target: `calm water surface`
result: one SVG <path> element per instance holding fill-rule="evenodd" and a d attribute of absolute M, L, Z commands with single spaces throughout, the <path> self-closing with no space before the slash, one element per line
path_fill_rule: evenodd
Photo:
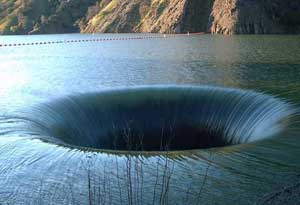
<path fill-rule="evenodd" d="M 69 149 L 35 140 L 28 140 L 17 134 L 9 137 L 3 130 L 0 141 L 0 203 L 15 204 L 99 204 L 164 204 L 190 204 L 217 203 L 252 204 L 267 193 L 275 191 L 281 187 L 300 180 L 300 132 L 299 119 L 295 118 L 287 131 L 272 139 L 247 145 L 182 153 L 174 153 L 170 156 L 143 155 L 137 157 Z M 78 93 L 94 92 L 108 88 L 141 85 L 170 84 L 211 85 L 255 90 L 277 96 L 299 108 L 300 102 L 300 36 L 221 36 L 202 35 L 196 36 L 135 40 L 91 42 L 11 47 L 0 47 L 0 115 L 6 116 L 39 103 L 50 101 L 63 96 Z M 0 43 L 11 43 L 78 39 L 103 38 L 111 35 L 73 35 L 7 36 L 0 37 Z M 13 127 L 16 122 L 4 122 L 5 126 Z M 120 34 L 112 36 L 129 36 Z"/>

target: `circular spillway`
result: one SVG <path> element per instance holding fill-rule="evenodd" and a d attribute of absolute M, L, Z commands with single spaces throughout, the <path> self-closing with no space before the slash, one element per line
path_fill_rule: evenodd
<path fill-rule="evenodd" d="M 269 137 L 281 131 L 286 125 L 287 120 L 292 113 L 292 108 L 286 103 L 272 96 L 255 92 L 236 89 L 202 86 L 149 86 L 143 87 L 119 88 L 93 93 L 75 95 L 58 99 L 54 101 L 42 104 L 25 111 L 26 124 L 25 131 L 39 138 L 48 142 L 71 147 L 111 150 L 142 151 L 168 151 L 198 149 L 227 146 L 252 142 Z"/>

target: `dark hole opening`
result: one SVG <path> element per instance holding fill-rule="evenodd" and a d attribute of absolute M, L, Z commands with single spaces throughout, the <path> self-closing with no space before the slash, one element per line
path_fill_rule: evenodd
<path fill-rule="evenodd" d="M 228 144 L 224 139 L 222 131 L 212 130 L 207 128 L 192 126 L 183 125 L 179 126 L 173 128 L 147 129 L 128 128 L 114 130 L 110 132 L 105 138 L 101 137 L 93 144 L 85 145 L 85 147 L 101 149 L 118 150 L 129 151 L 166 151 L 185 150 L 218 147 L 227 146 Z"/>
<path fill-rule="evenodd" d="M 268 137 L 282 130 L 285 125 L 281 125 L 282 120 L 290 116 L 291 112 L 289 106 L 282 102 L 269 96 L 257 93 L 238 90 L 209 87 L 184 87 L 180 88 L 176 87 L 170 88 L 153 87 L 112 91 L 108 92 L 75 96 L 61 99 L 45 105 L 38 107 L 30 117 L 34 116 L 30 123 L 29 131 L 36 132 L 52 143 L 74 147 L 83 148 L 130 151 L 172 151 L 221 147 L 249 142 Z"/>

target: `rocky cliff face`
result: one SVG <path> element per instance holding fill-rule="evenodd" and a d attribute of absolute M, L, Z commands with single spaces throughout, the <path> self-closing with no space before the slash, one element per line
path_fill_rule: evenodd
<path fill-rule="evenodd" d="M 212 8 L 213 0 L 133 0 L 115 1 L 113 0 L 100 10 L 99 13 L 92 18 L 88 20 L 87 26 L 81 30 L 84 32 L 148 32 L 171 33 L 207 31 L 209 27 L 209 18 Z"/>
<path fill-rule="evenodd" d="M 215 0 L 210 19 L 210 30 L 212 33 L 231 34 L 273 34 L 296 33 L 300 33 L 300 0 L 284 0 L 286 1 L 278 0 Z"/>
<path fill-rule="evenodd" d="M 173 32 L 181 32 L 179 25 L 181 23 L 183 14 L 185 9 L 186 0 L 125 0 L 121 1 L 117 0 L 107 1 L 107 4 L 103 4 L 96 15 L 89 19 L 87 19 L 87 26 L 80 29 L 84 32 L 156 32 L 164 33 Z"/>
<path fill-rule="evenodd" d="M 85 33 L 100 32 L 152 32 L 167 33 L 196 32 L 200 31 L 223 34 L 249 34 L 292 33 L 300 33 L 300 0 L 188 0 L 21 0 L 0 0 L 0 33 L 5 34 L 62 33 L 63 32 L 81 32 Z"/>

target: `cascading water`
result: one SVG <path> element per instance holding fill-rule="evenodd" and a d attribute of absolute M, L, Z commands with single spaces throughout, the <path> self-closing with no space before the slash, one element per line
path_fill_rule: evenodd
<path fill-rule="evenodd" d="M 85 204 L 156 204 L 188 205 L 195 204 L 247 204 L 260 203 L 285 204 L 289 200 L 295 204 L 299 202 L 299 190 L 300 157 L 299 78 L 299 38 L 295 36 L 232 36 L 228 37 L 204 35 L 196 37 L 97 42 L 92 41 L 97 35 L 65 35 L 42 35 L 27 37 L 22 36 L 2 37 L 4 44 L 41 41 L 50 42 L 91 39 L 83 43 L 38 45 L 1 48 L 0 79 L 0 204 Z M 136 87 L 117 89 L 118 86 L 138 85 L 174 84 L 178 85 Z M 102 35 L 98 38 L 135 37 L 131 34 Z M 221 86 L 220 87 L 198 86 L 181 86 L 182 84 Z"/>
<path fill-rule="evenodd" d="M 93 204 L 142 204 L 163 204 L 167 203 L 178 204 L 197 204 L 203 200 L 207 202 L 209 195 L 204 185 L 209 188 L 214 181 L 233 180 L 226 172 L 229 166 L 232 171 L 237 164 L 241 170 L 249 170 L 243 164 L 235 162 L 252 160 L 247 153 L 250 145 L 255 143 L 255 151 L 267 148 L 258 143 L 285 130 L 289 124 L 289 119 L 295 115 L 295 111 L 291 105 L 271 96 L 255 92 L 237 89 L 203 86 L 144 86 L 106 90 L 101 92 L 75 95 L 40 104 L 18 112 L 13 116 L 2 116 L 1 121 L 1 136 L 0 147 L 2 166 L 0 178 L 0 184 L 5 186 L 6 193 L 0 193 L 0 203 L 20 203 L 47 204 L 49 199 L 52 203 Z M 186 199 L 182 200 L 183 192 L 189 190 Z M 241 160 L 236 153 L 244 153 Z M 225 181 L 217 189 L 224 189 Z M 51 187 L 60 187 L 58 193 Z M 261 162 L 250 162 L 251 166 L 256 164 Z M 267 169 L 260 165 L 260 169 Z M 228 146 L 241 144 L 241 146 Z"/>
<path fill-rule="evenodd" d="M 39 139 L 63 145 L 90 148 L 120 150 L 152 151 L 171 150 L 182 150 L 217 147 L 251 142 L 269 137 L 281 131 L 286 125 L 288 119 L 293 113 L 291 106 L 274 97 L 250 91 L 215 87 L 169 86 L 152 86 L 148 87 L 138 87 L 110 90 L 97 93 L 84 94 L 63 98 L 27 109 L 19 119 L 24 119 L 25 125 L 22 129 L 31 134 L 35 134 Z"/>

